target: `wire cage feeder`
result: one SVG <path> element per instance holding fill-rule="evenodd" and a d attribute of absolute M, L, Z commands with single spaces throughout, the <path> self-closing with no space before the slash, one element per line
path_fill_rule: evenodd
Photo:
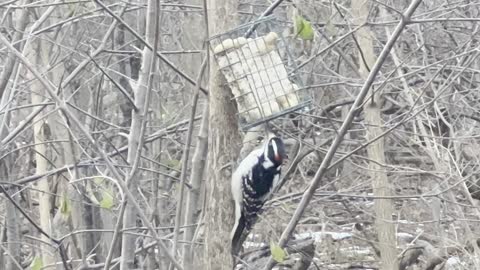
<path fill-rule="evenodd" d="M 237 105 L 240 126 L 245 130 L 289 113 L 306 108 L 312 99 L 307 94 L 296 71 L 295 63 L 288 49 L 288 43 L 282 35 L 283 27 L 275 22 L 274 17 L 270 16 L 240 26 L 230 31 L 212 37 L 209 42 L 213 55 L 233 94 Z M 255 33 L 255 37 L 249 37 L 251 33 Z"/>

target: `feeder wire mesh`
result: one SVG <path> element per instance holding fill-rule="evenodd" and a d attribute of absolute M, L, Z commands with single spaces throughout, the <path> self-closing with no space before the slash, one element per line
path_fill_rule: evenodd
<path fill-rule="evenodd" d="M 294 69 L 286 63 L 295 63 L 289 59 L 290 55 L 286 41 L 281 34 L 281 30 L 275 28 L 273 15 L 241 26 L 230 31 L 213 37 L 209 40 L 210 45 L 220 69 L 233 93 L 239 112 L 240 124 L 243 129 L 248 129 L 286 114 L 306 107 L 311 101 L 303 90 L 301 82 L 296 73 L 289 74 L 288 69 Z M 254 38 L 245 38 L 245 32 L 254 27 L 258 36 Z"/>

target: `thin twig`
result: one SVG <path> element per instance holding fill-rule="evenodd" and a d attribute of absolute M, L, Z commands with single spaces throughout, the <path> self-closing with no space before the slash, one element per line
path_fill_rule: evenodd
<path fill-rule="evenodd" d="M 273 11 L 285 0 L 277 0 L 271 4 L 257 19 L 257 21 L 260 20 L 265 17 L 268 16 L 273 13 Z M 258 23 L 254 23 L 247 31 L 244 36 L 245 38 L 249 38 L 253 32 L 254 32 L 258 25 Z"/>
<path fill-rule="evenodd" d="M 97 68 L 101 71 L 104 76 L 106 76 L 123 95 L 129 102 L 132 107 L 133 107 L 135 111 L 138 111 L 138 109 L 133 99 L 125 89 L 114 79 L 97 63 L 91 55 L 89 55 L 90 60 L 92 61 Z"/>
<path fill-rule="evenodd" d="M 0 143 L 0 150 L 7 144 L 11 142 L 35 117 L 37 115 L 44 109 L 45 109 L 47 105 L 42 106 L 38 107 L 31 113 L 27 116 L 25 120 L 15 127 L 15 129 L 6 136 Z M 64 88 L 87 66 L 91 59 L 85 59 L 75 68 L 63 82 L 59 88 L 59 89 Z M 114 21 L 110 26 L 104 36 L 100 45 L 90 56 L 94 57 L 99 54 L 104 48 L 111 35 L 116 27 L 118 22 Z M 47 17 L 45 12 L 40 19 L 36 21 L 32 28 L 31 32 L 42 23 Z M 126 9 L 126 4 L 120 11 L 120 16 L 124 13 Z M 47 99 L 42 102 L 44 104 L 51 101 Z M 30 36 L 35 35 L 35 33 L 30 33 Z"/>
<path fill-rule="evenodd" d="M 3 193 L 10 203 L 12 203 L 17 210 L 21 213 L 38 232 L 46 237 L 54 243 L 56 244 L 59 249 L 59 253 L 64 267 L 64 269 L 68 270 L 71 269 L 67 263 L 68 258 L 64 247 L 62 241 L 57 239 L 50 235 L 41 228 L 16 201 L 12 198 L 8 192 L 3 186 L 4 185 L 0 185 L 0 192 Z"/>
<path fill-rule="evenodd" d="M 54 169 L 38 175 L 33 175 L 19 179 L 14 182 L 17 184 L 26 184 L 37 180 L 49 175 L 59 174 L 71 169 L 76 165 L 71 164 L 63 167 Z M 167 134 L 174 132 L 178 129 L 178 127 L 182 126 L 188 123 L 188 120 L 184 120 L 163 129 L 159 130 L 145 139 L 145 143 L 154 141 L 158 139 Z M 107 153 L 107 157 L 114 157 L 129 150 L 128 145 L 124 146 L 119 148 L 111 152 Z M 85 160 L 78 163 L 77 166 L 89 166 L 94 164 L 102 159 L 101 157 L 97 157 L 90 160 Z M 202 117 L 200 116 L 195 117 L 195 121 L 197 121 Z"/>
<path fill-rule="evenodd" d="M 184 197 L 184 189 L 186 181 L 190 149 L 190 148 L 194 126 L 194 119 L 198 103 L 200 88 L 200 84 L 208 62 L 208 57 L 205 57 L 199 71 L 198 75 L 196 79 L 196 85 L 192 103 L 192 107 L 189 122 L 188 130 L 183 154 L 181 171 L 179 197 L 177 203 L 173 240 L 172 253 L 176 254 L 179 233 L 179 229 L 182 218 L 182 212 Z"/>
<path fill-rule="evenodd" d="M 133 195 L 128 188 L 125 182 L 120 180 L 122 178 L 120 173 L 113 164 L 108 156 L 98 144 L 93 136 L 89 132 L 80 119 L 78 119 L 76 115 L 70 111 L 65 101 L 60 99 L 56 94 L 56 92 L 37 69 L 35 69 L 31 63 L 17 50 L 12 46 L 4 36 L 0 32 L 0 43 L 3 43 L 20 61 L 35 77 L 42 85 L 50 96 L 61 110 L 81 132 L 92 146 L 95 152 L 101 156 L 101 157 L 106 163 L 109 170 L 118 181 L 130 203 L 131 203 L 138 213 L 140 218 L 147 226 L 152 235 L 156 240 L 160 249 L 164 251 L 170 261 L 179 269 L 184 269 L 169 252 L 163 241 L 159 237 L 156 231 L 143 210 Z"/>
<path fill-rule="evenodd" d="M 116 20 L 126 27 L 125 28 L 148 48 L 151 50 L 153 50 L 152 46 L 123 20 L 122 18 L 117 15 L 102 2 L 103 1 L 97 0 L 93 0 L 100 6 Z M 155 51 L 156 55 L 165 63 L 182 77 L 190 83 L 194 85 L 195 85 L 195 80 L 194 80 L 175 66 L 175 65 L 159 52 Z M 200 90 L 206 95 L 208 95 L 208 91 L 204 88 L 200 86 Z"/>

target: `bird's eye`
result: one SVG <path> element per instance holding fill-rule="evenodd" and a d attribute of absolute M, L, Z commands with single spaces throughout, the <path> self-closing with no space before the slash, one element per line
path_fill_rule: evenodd
<path fill-rule="evenodd" d="M 257 138 L 257 142 L 259 142 L 259 143 L 263 141 L 264 137 L 262 136 L 258 136 Z"/>

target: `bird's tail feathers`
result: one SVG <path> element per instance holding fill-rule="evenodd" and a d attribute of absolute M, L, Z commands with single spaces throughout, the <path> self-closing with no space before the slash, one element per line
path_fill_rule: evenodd
<path fill-rule="evenodd" d="M 238 255 L 242 247 L 243 243 L 246 239 L 248 235 L 248 230 L 246 224 L 246 220 L 243 214 L 243 212 L 239 220 L 232 237 L 231 246 L 231 254 L 234 256 Z"/>

